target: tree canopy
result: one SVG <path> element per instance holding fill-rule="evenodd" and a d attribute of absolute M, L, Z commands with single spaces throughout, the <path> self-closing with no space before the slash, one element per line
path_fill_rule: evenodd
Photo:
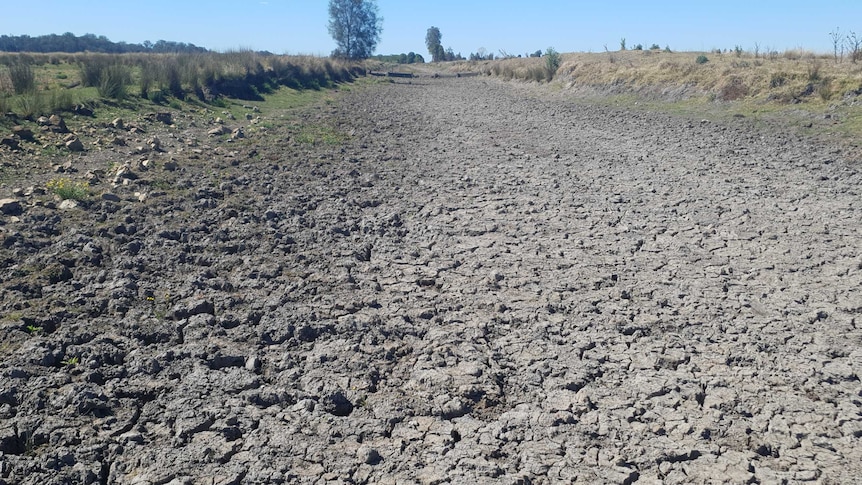
<path fill-rule="evenodd" d="M 427 30 L 426 37 L 426 43 L 429 53 L 432 57 L 432 62 L 439 62 L 445 59 L 445 50 L 442 45 L 442 35 L 438 27 L 432 26 Z"/>
<path fill-rule="evenodd" d="M 329 11 L 330 19 L 328 27 L 330 34 L 336 42 L 338 47 L 333 53 L 333 57 L 341 57 L 351 59 L 364 59 L 370 57 L 374 51 L 379 40 L 382 30 L 382 18 L 379 17 L 378 8 L 374 0 L 329 0 Z"/>

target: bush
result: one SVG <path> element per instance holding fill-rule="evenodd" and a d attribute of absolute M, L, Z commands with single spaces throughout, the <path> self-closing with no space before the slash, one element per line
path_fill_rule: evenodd
<path fill-rule="evenodd" d="M 551 81 L 559 68 L 561 63 L 561 56 L 553 47 L 549 47 L 545 53 L 545 75 L 546 81 Z"/>
<path fill-rule="evenodd" d="M 699 55 L 696 59 L 696 63 L 701 65 L 709 62 L 709 59 L 704 55 Z"/>

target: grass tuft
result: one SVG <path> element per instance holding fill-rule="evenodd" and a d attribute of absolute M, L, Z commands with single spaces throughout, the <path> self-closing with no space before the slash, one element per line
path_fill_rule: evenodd
<path fill-rule="evenodd" d="M 46 187 L 49 191 L 64 200 L 70 200 L 81 201 L 86 199 L 90 196 L 89 186 L 86 182 L 75 182 L 67 178 L 56 178 L 47 182 Z"/>

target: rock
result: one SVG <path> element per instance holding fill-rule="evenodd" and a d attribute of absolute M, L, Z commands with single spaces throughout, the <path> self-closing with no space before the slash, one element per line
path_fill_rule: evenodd
<path fill-rule="evenodd" d="M 177 303 L 172 310 L 171 315 L 174 320 L 180 320 L 195 315 L 206 314 L 213 315 L 215 311 L 213 302 L 205 299 L 194 299 Z"/>
<path fill-rule="evenodd" d="M 82 142 L 77 137 L 73 137 L 65 140 L 65 147 L 73 152 L 79 152 L 84 151 L 84 146 Z"/>
<path fill-rule="evenodd" d="M 164 170 L 169 171 L 176 171 L 178 168 L 178 163 L 174 160 L 167 160 L 163 165 Z"/>
<path fill-rule="evenodd" d="M 103 200 L 113 202 L 120 202 L 120 198 L 116 195 L 112 193 L 103 193 L 101 197 L 102 199 Z"/>
<path fill-rule="evenodd" d="M 465 402 L 458 398 L 454 398 L 442 406 L 440 414 L 443 419 L 449 420 L 463 416 L 470 412 L 470 407 Z"/>
<path fill-rule="evenodd" d="M 78 115 L 82 116 L 91 117 L 94 115 L 94 111 L 82 104 L 77 104 L 72 108 L 72 112 Z"/>
<path fill-rule="evenodd" d="M 161 145 L 161 141 L 157 136 L 153 136 L 148 140 L 148 144 L 151 149 L 155 151 L 161 151 L 162 149 Z"/>
<path fill-rule="evenodd" d="M 0 139 L 0 146 L 6 146 L 13 150 L 19 150 L 19 140 L 12 136 L 6 136 Z"/>
<path fill-rule="evenodd" d="M 46 126 L 50 129 L 48 130 L 59 134 L 68 133 L 69 131 L 62 117 L 56 114 L 53 114 L 48 118 Z"/>
<path fill-rule="evenodd" d="M 155 120 L 161 122 L 165 124 L 170 125 L 173 123 L 172 118 L 172 113 L 168 112 L 158 112 L 155 116 Z"/>
<path fill-rule="evenodd" d="M 137 179 L 137 174 L 134 173 L 129 165 L 125 164 L 118 169 L 113 179 L 113 183 L 118 185 L 123 184 L 125 180 L 133 180 Z"/>
<path fill-rule="evenodd" d="M 13 426 L 9 425 L 9 426 L 0 427 L 0 453 L 11 455 L 19 455 L 25 452 L 25 441 L 27 440 L 21 438 L 17 435 L 16 430 Z"/>
<path fill-rule="evenodd" d="M 78 208 L 80 204 L 76 201 L 71 199 L 66 199 L 62 201 L 61 201 L 58 207 L 61 210 L 73 210 Z"/>
<path fill-rule="evenodd" d="M 348 416 L 353 412 L 354 406 L 343 393 L 341 390 L 327 394 L 320 402 L 322 410 L 330 414 L 343 417 Z"/>
<path fill-rule="evenodd" d="M 7 215 L 18 215 L 22 213 L 23 209 L 19 201 L 15 199 L 9 198 L 0 199 L 0 213 Z"/>
<path fill-rule="evenodd" d="M 234 129 L 231 135 L 232 140 L 233 139 L 238 139 L 245 138 L 245 135 L 241 127 Z"/>
<path fill-rule="evenodd" d="M 116 129 L 122 130 L 125 129 L 125 125 L 123 119 L 118 117 L 119 118 L 115 118 L 111 123 L 111 126 Z"/>
<path fill-rule="evenodd" d="M 357 451 L 357 458 L 360 463 L 371 465 L 375 465 L 379 464 L 383 460 L 377 449 L 364 445 L 359 447 Z"/>
<path fill-rule="evenodd" d="M 259 371 L 262 365 L 261 361 L 259 357 L 255 355 L 251 355 L 246 359 L 245 364 L 245 369 L 250 371 L 255 372 Z"/>
<path fill-rule="evenodd" d="M 30 129 L 20 125 L 15 125 L 12 129 L 14 135 L 23 140 L 32 141 L 34 138 L 34 134 Z"/>
<path fill-rule="evenodd" d="M 210 136 L 220 136 L 225 134 L 230 133 L 230 131 L 227 127 L 223 126 L 220 126 L 209 130 L 207 133 Z"/>

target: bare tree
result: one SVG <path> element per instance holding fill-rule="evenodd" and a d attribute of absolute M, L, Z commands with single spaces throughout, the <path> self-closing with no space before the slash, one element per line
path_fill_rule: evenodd
<path fill-rule="evenodd" d="M 829 35 L 832 41 L 833 45 L 833 50 L 835 62 L 837 63 L 840 61 L 839 56 L 839 48 L 841 48 L 842 39 L 842 35 L 840 32 L 840 28 L 836 27 L 834 31 L 830 32 Z"/>
<path fill-rule="evenodd" d="M 850 57 L 852 62 L 855 63 L 862 57 L 862 37 L 857 36 L 856 32 L 850 31 L 846 38 L 846 42 Z"/>

